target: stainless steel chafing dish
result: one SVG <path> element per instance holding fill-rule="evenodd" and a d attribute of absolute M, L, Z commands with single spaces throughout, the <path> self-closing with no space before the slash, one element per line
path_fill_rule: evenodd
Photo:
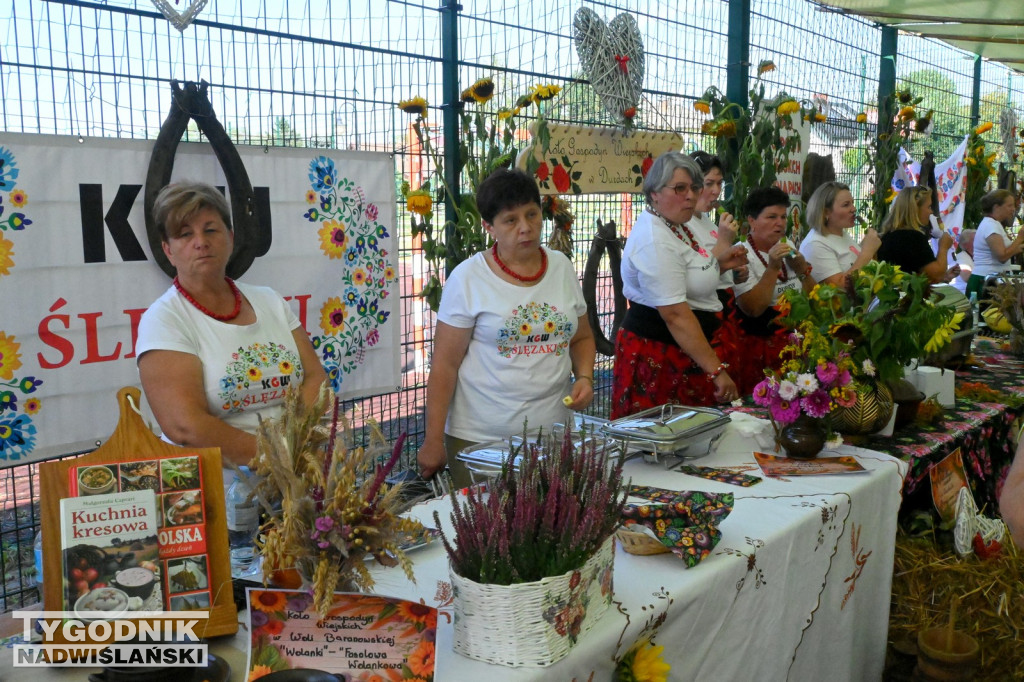
<path fill-rule="evenodd" d="M 709 454 L 731 420 L 729 416 L 719 409 L 707 407 L 692 407 L 674 404 L 667 404 L 653 408 L 610 422 L 603 427 L 608 436 L 624 441 L 626 448 L 649 451 L 648 461 L 658 461 L 663 456 L 687 459 L 699 458 Z"/>
<path fill-rule="evenodd" d="M 513 451 L 518 453 L 522 448 L 524 441 L 524 435 L 520 434 L 501 440 L 479 444 L 463 449 L 455 457 L 465 464 L 475 483 L 496 476 Z M 573 414 L 574 447 L 579 447 L 597 438 L 597 447 L 607 447 L 614 451 L 609 452 L 609 458 L 621 456 L 624 450 L 618 439 L 609 440 L 603 429 L 609 420 L 577 413 Z M 544 435 L 551 434 L 560 440 L 566 426 L 556 423 L 550 430 L 544 429 Z M 525 442 L 536 443 L 541 434 L 540 430 L 532 430 L 525 433 Z M 518 469 L 522 457 L 518 454 L 511 464 L 514 469 Z"/>
<path fill-rule="evenodd" d="M 978 330 L 974 326 L 974 314 L 970 300 L 961 292 L 951 285 L 944 284 L 933 286 L 931 300 L 938 305 L 945 305 L 954 307 L 958 312 L 964 312 L 963 319 L 953 336 L 950 344 L 931 355 L 922 358 L 921 364 L 941 367 L 950 364 L 955 364 L 965 359 L 970 351 L 971 343 Z"/>

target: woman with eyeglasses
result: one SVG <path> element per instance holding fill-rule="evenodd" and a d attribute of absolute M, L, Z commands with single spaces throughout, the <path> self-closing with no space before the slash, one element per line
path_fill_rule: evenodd
<path fill-rule="evenodd" d="M 848 186 L 831 180 L 819 186 L 807 202 L 806 219 L 811 230 L 802 240 L 799 250 L 811 267 L 811 272 L 816 282 L 844 286 L 847 275 L 872 261 L 881 243 L 875 229 L 869 228 L 859 246 L 845 233 L 856 224 L 856 209 L 853 198 Z"/>
<path fill-rule="evenodd" d="M 691 405 L 706 405 L 738 399 L 738 390 L 710 341 L 720 323 L 720 316 L 707 310 L 721 309 L 716 292 L 720 277 L 719 261 L 698 240 L 687 224 L 692 217 L 703 186 L 703 174 L 692 158 L 678 152 L 667 152 L 656 159 L 642 182 L 647 205 L 631 229 L 623 254 L 621 269 L 623 292 L 631 304 L 616 339 L 611 419 L 615 419 L 669 402 Z"/>
<path fill-rule="evenodd" d="M 877 259 L 899 266 L 904 272 L 924 274 L 933 283 L 947 282 L 959 273 L 959 268 L 948 269 L 949 251 L 953 244 L 952 236 L 944 230 L 938 240 L 938 253 L 933 253 L 926 229 L 930 231 L 931 201 L 931 189 L 924 186 L 913 186 L 902 189 L 894 200 L 887 215 L 882 224 L 881 244 L 877 253 Z"/>

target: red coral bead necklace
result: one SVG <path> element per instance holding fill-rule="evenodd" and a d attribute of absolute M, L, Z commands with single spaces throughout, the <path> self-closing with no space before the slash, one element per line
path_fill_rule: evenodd
<path fill-rule="evenodd" d="M 526 283 L 530 283 L 535 282 L 542 278 L 546 272 L 548 264 L 547 257 L 543 247 L 538 247 L 541 258 L 541 266 L 539 270 L 535 275 L 529 276 L 520 275 L 507 266 L 498 256 L 497 242 L 492 246 L 492 255 L 495 262 L 501 270 L 503 272 L 518 281 Z"/>
<path fill-rule="evenodd" d="M 227 277 L 224 278 L 231 289 L 234 296 L 235 301 L 233 310 L 229 313 L 225 314 L 219 314 L 210 310 L 198 302 L 181 284 L 178 277 L 174 277 L 173 284 L 178 292 L 193 306 L 201 312 L 214 319 L 221 321 L 229 321 L 237 317 L 241 313 L 242 299 L 242 294 L 231 278 Z"/>

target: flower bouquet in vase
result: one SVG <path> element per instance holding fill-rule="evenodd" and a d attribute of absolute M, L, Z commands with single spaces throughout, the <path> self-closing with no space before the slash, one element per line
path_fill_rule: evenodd
<path fill-rule="evenodd" d="M 805 459 L 815 457 L 825 446 L 836 447 L 842 443 L 842 438 L 833 432 L 831 416 L 836 408 L 853 406 L 856 401 L 852 374 L 853 362 L 843 343 L 825 333 L 808 320 L 790 332 L 789 341 L 780 354 L 781 366 L 778 371 L 766 371 L 766 378 L 754 387 L 753 402 L 766 408 L 776 433 L 777 450 L 780 445 L 789 457 Z"/>
<path fill-rule="evenodd" d="M 934 302 L 930 284 L 925 276 L 905 273 L 897 266 L 882 262 L 872 262 L 847 277 L 843 287 L 821 283 L 808 293 L 798 290 L 787 291 L 780 300 L 781 324 L 792 329 L 811 329 L 835 342 L 852 362 L 853 389 L 858 399 L 850 406 L 840 404 L 832 413 L 832 426 L 846 435 L 864 435 L 877 432 L 888 423 L 894 408 L 891 385 L 904 377 L 905 365 L 947 345 L 964 316 L 952 307 Z"/>
<path fill-rule="evenodd" d="M 454 538 L 441 534 L 448 554 L 454 595 L 454 649 L 471 658 L 508 666 L 545 666 L 562 658 L 604 613 L 612 600 L 613 534 L 619 523 L 626 495 L 622 480 L 621 461 L 609 462 L 608 449 L 593 438 L 581 438 L 567 429 L 563 438 L 541 437 L 532 443 L 525 438 L 521 451 L 510 453 L 500 473 L 488 483 L 486 492 L 471 487 L 465 496 L 452 495 Z M 439 515 L 435 512 L 436 524 L 441 527 Z M 519 457 L 518 471 L 512 464 Z"/>
<path fill-rule="evenodd" d="M 264 578 L 289 589 L 308 585 L 319 614 L 326 615 L 337 591 L 369 590 L 375 582 L 367 567 L 367 557 L 387 566 L 400 565 L 409 579 L 414 580 L 411 562 L 399 546 L 410 535 L 423 529 L 417 521 L 398 516 L 402 509 L 401 486 L 388 486 L 384 481 L 400 456 L 404 433 L 389 453 L 382 434 L 372 423 L 369 446 L 354 448 L 346 421 L 339 417 L 338 402 L 325 381 L 313 406 L 304 406 L 298 388 L 289 389 L 281 417 L 259 423 L 257 454 L 250 465 L 259 478 L 253 492 L 266 511 L 267 520 L 260 528 L 257 549 L 264 559 Z M 333 399 L 334 409 L 330 426 L 322 425 L 322 418 Z"/>

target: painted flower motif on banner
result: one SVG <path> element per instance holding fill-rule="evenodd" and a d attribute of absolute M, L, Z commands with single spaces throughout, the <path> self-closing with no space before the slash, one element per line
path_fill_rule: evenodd
<path fill-rule="evenodd" d="M 0 461 L 16 460 L 33 450 L 35 443 L 36 427 L 33 423 L 32 417 L 38 414 L 42 408 L 42 400 L 35 396 L 25 399 L 18 395 L 27 396 L 34 393 L 43 382 L 33 376 L 17 377 L 16 372 L 22 367 L 20 345 L 14 336 L 9 336 L 0 329 Z"/>
<path fill-rule="evenodd" d="M 499 333 L 497 341 L 499 354 L 507 358 L 517 354 L 542 354 L 553 353 L 557 356 L 562 355 L 567 349 L 575 329 L 575 322 L 548 303 L 532 302 L 515 308 L 510 317 L 506 319 L 504 327 Z"/>
<path fill-rule="evenodd" d="M 314 348 L 318 351 L 334 390 L 339 391 L 346 375 L 356 370 L 365 359 L 366 348 L 377 345 L 391 314 L 384 304 L 398 275 L 394 267 L 388 264 L 389 252 L 384 241 L 390 237 L 387 227 L 378 223 L 379 209 L 375 204 L 367 203 L 363 189 L 347 178 L 338 177 L 335 161 L 320 155 L 311 161 L 309 173 L 311 189 L 307 194 L 313 193 L 319 199 L 319 209 L 311 208 L 303 215 L 308 221 L 319 224 L 318 232 L 321 250 L 327 258 L 342 261 L 339 295 L 328 297 L 319 307 L 319 326 L 323 334 L 312 337 Z"/>

